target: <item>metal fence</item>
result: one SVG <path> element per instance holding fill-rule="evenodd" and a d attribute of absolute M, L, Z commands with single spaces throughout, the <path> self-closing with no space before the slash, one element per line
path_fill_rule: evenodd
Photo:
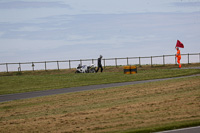
<path fill-rule="evenodd" d="M 88 65 L 89 63 L 91 64 L 95 64 L 97 63 L 97 59 L 81 59 L 79 60 L 73 60 L 53 61 L 49 61 L 35 62 L 31 62 L 11 63 L 0 63 L 0 71 L 2 72 L 21 71 L 27 71 L 44 70 L 57 69 L 57 70 L 64 69 L 68 69 L 75 68 L 79 65 L 77 64 L 84 64 Z M 102 63 L 105 69 L 106 66 L 115 66 L 117 67 L 121 65 L 140 65 L 138 66 L 145 65 L 152 65 L 150 66 L 157 65 L 176 64 L 177 64 L 176 59 L 176 55 L 174 54 L 172 55 L 153 56 L 141 57 L 136 57 L 116 58 L 112 58 L 102 59 Z M 187 54 L 182 54 L 181 57 L 182 55 L 181 63 L 184 64 L 196 63 L 200 63 L 200 53 L 189 53 Z"/>

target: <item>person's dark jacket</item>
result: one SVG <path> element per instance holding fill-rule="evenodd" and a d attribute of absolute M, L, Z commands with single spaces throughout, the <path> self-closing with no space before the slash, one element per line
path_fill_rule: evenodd
<path fill-rule="evenodd" d="M 101 58 L 98 58 L 98 66 L 102 66 L 101 62 Z"/>

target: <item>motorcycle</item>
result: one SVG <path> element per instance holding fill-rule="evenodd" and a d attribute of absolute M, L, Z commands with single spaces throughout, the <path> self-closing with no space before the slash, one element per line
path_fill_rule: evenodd
<path fill-rule="evenodd" d="M 75 73 L 96 73 L 96 68 L 94 64 L 89 65 L 91 66 L 83 65 L 79 64 L 77 68 Z"/>

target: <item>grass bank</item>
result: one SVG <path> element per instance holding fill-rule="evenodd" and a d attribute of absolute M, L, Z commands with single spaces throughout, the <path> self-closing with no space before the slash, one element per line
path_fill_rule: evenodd
<path fill-rule="evenodd" d="M 27 92 L 36 91 L 54 89 L 67 88 L 72 87 L 83 86 L 99 84 L 103 84 L 121 82 L 135 81 L 153 79 L 164 78 L 181 76 L 195 74 L 200 73 L 200 69 L 171 69 L 175 66 L 160 66 L 154 67 L 144 66 L 140 68 L 138 68 L 138 73 L 134 75 L 127 75 L 123 74 L 123 67 L 107 67 L 104 72 L 105 73 L 85 74 L 74 74 L 75 70 L 59 70 L 61 71 L 55 70 L 50 71 L 22 72 L 21 74 L 13 73 L 1 73 L 0 76 L 0 95 Z"/>
<path fill-rule="evenodd" d="M 104 132 L 148 132 L 192 126 L 200 125 L 200 108 L 199 104 L 200 100 L 200 76 L 194 77 L 147 83 L 134 85 L 96 90 L 81 92 L 51 96 L 30 99 L 13 101 L 11 102 L 0 103 L 0 131 L 3 132 L 55 132 L 89 132 L 93 133 Z"/>

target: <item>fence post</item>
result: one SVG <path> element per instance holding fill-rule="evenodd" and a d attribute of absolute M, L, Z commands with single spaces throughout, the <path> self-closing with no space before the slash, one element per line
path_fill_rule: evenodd
<path fill-rule="evenodd" d="M 106 65 L 105 59 L 103 59 L 104 61 L 104 70 Z"/>
<path fill-rule="evenodd" d="M 35 66 L 33 62 L 32 63 L 32 68 L 34 72 L 34 66 Z"/>
<path fill-rule="evenodd" d="M 139 56 L 139 65 L 141 68 L 141 61 Z"/>
<path fill-rule="evenodd" d="M 8 64 L 6 62 L 6 66 L 7 74 L 9 72 L 8 69 Z"/>
<path fill-rule="evenodd" d="M 80 63 L 82 66 L 82 60 L 80 58 Z"/>
<path fill-rule="evenodd" d="M 189 52 L 188 54 L 188 65 L 189 63 Z"/>
<path fill-rule="evenodd" d="M 175 66 L 177 64 L 176 59 L 176 53 L 175 56 Z"/>
<path fill-rule="evenodd" d="M 45 71 L 47 71 L 47 67 L 46 62 L 45 60 Z"/>
<path fill-rule="evenodd" d="M 127 58 L 127 66 L 129 64 L 128 57 Z"/>
<path fill-rule="evenodd" d="M 199 64 L 200 62 L 200 52 L 199 54 Z"/>
<path fill-rule="evenodd" d="M 165 65 L 165 55 L 163 55 L 163 65 Z"/>
<path fill-rule="evenodd" d="M 151 55 L 151 68 L 153 66 L 152 57 Z"/>
<path fill-rule="evenodd" d="M 57 66 L 59 71 L 59 61 L 57 61 Z"/>
<path fill-rule="evenodd" d="M 34 72 L 34 67 L 35 67 L 34 63 L 32 61 L 32 66 Z"/>
<path fill-rule="evenodd" d="M 115 63 L 117 68 L 117 58 L 115 58 Z"/>
<path fill-rule="evenodd" d="M 19 62 L 18 72 L 21 72 L 21 64 Z"/>
<path fill-rule="evenodd" d="M 71 64 L 69 59 L 69 69 L 71 69 Z"/>

